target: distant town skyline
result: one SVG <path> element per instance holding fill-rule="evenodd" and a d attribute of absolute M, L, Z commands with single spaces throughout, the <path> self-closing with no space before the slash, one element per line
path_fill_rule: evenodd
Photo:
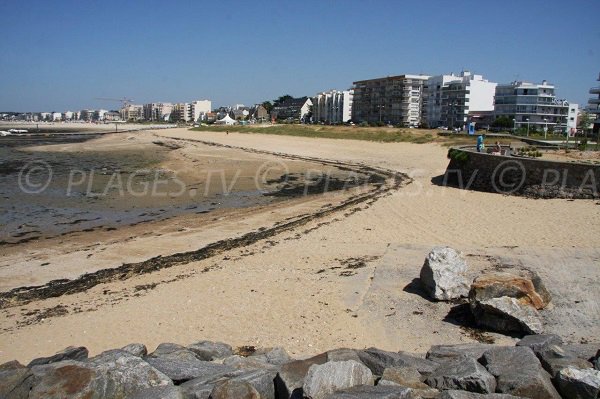
<path fill-rule="evenodd" d="M 596 0 L 578 0 L 570 2 L 518 1 L 492 2 L 458 1 L 451 4 L 441 1 L 414 2 L 306 1 L 301 4 L 272 2 L 252 3 L 237 1 L 213 3 L 173 1 L 167 4 L 155 1 L 101 2 L 59 1 L 9 1 L 4 3 L 0 24 L 3 39 L 0 45 L 0 111 L 73 111 L 85 108 L 119 109 L 121 104 L 96 99 L 129 97 L 136 103 L 189 101 L 199 98 L 211 99 L 215 107 L 240 103 L 250 105 L 284 95 L 304 96 L 331 89 L 347 90 L 356 81 L 400 74 L 420 74 L 437 75 L 468 70 L 500 85 L 518 80 L 536 83 L 546 80 L 555 85 L 557 96 L 578 104 L 585 104 L 600 72 L 600 3 Z"/>

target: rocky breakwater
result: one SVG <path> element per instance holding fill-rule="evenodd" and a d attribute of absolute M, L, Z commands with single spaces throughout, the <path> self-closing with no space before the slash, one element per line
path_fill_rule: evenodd
<path fill-rule="evenodd" d="M 293 360 L 283 348 L 257 349 L 251 346 L 234 349 L 225 343 L 202 341 L 186 346 L 165 342 L 149 354 L 144 344 L 133 344 L 88 358 L 87 348 L 70 347 L 52 356 L 36 359 L 26 366 L 14 361 L 0 365 L 0 397 L 9 399 L 38 398 L 123 398 L 168 399 L 172 398 L 255 399 L 307 398 L 316 399 L 410 398 L 471 399 L 482 398 L 497 399 L 598 398 L 600 394 L 600 374 L 598 363 L 600 344 L 567 345 L 556 335 L 526 335 L 516 346 L 499 346 L 488 344 L 435 345 L 426 353 L 391 352 L 378 349 L 335 349 L 307 359 Z"/>

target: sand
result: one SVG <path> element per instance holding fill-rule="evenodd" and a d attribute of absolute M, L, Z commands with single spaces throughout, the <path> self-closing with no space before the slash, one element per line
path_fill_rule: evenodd
<path fill-rule="evenodd" d="M 434 246 L 449 245 L 465 253 L 472 276 L 498 262 L 530 267 L 540 273 L 554 297 L 554 307 L 545 317 L 547 328 L 573 342 L 593 340 L 600 335 L 599 305 L 600 209 L 597 201 L 538 200 L 442 187 L 431 182 L 445 171 L 447 148 L 436 144 L 381 143 L 232 133 L 198 132 L 175 129 L 156 132 L 160 137 L 198 140 L 265 151 L 370 165 L 406 173 L 412 177 L 412 183 L 390 191 L 388 195 L 336 212 L 242 248 L 235 248 L 214 257 L 123 280 L 99 285 L 87 291 L 0 310 L 0 362 L 15 359 L 25 362 L 35 357 L 52 353 L 69 345 L 84 345 L 93 353 L 133 342 L 142 342 L 152 349 L 161 342 L 190 343 L 201 339 L 218 340 L 234 345 L 283 346 L 297 358 L 339 347 L 361 348 L 374 346 L 390 350 L 425 351 L 431 344 L 471 342 L 478 337 L 455 321 L 452 304 L 433 303 L 424 298 L 415 281 L 427 252 Z M 103 252 L 115 262 L 135 255 L 140 259 L 156 253 L 158 245 L 163 253 L 190 249 L 225 236 L 235 236 L 260 227 L 268 228 L 292 215 L 300 215 L 344 198 L 316 198 L 249 214 L 236 214 L 214 225 L 204 237 L 200 227 L 181 230 L 174 220 L 136 232 L 135 241 L 147 233 L 145 244 L 137 246 L 133 255 L 122 242 L 102 241 Z M 66 242 L 46 254 L 50 259 L 68 255 Z M 500 343 L 514 342 L 514 338 L 486 333 L 484 338 Z M 166 238 L 158 235 L 168 230 Z"/>

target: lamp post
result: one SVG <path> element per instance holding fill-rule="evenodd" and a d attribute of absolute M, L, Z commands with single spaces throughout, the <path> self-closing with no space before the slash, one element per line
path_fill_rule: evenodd
<path fill-rule="evenodd" d="M 545 123 L 544 132 L 544 137 L 545 141 L 547 139 L 547 135 L 548 127 L 547 118 L 545 118 L 543 119 Z"/>
<path fill-rule="evenodd" d="M 516 116 L 512 118 L 513 120 L 513 135 L 516 135 Z"/>
<path fill-rule="evenodd" d="M 385 108 L 385 105 L 381 104 L 378 108 L 379 108 L 379 121 L 381 124 L 382 120 L 382 109 Z"/>
<path fill-rule="evenodd" d="M 527 126 L 527 137 L 529 137 L 529 118 L 526 118 Z"/>

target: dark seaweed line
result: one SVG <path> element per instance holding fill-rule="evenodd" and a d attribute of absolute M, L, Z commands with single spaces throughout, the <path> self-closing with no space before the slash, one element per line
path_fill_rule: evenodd
<path fill-rule="evenodd" d="M 97 285 L 118 280 L 124 280 L 141 274 L 150 273 L 167 268 L 213 257 L 229 250 L 249 245 L 264 239 L 306 224 L 311 221 L 369 200 L 377 198 L 388 192 L 412 181 L 407 175 L 398 172 L 361 165 L 354 165 L 337 162 L 317 160 L 324 163 L 345 165 L 349 167 L 358 167 L 364 171 L 368 170 L 393 179 L 393 184 L 377 186 L 365 194 L 350 197 L 339 205 L 307 215 L 303 215 L 297 219 L 262 230 L 254 231 L 245 234 L 240 237 L 221 240 L 196 250 L 164 256 L 158 256 L 140 262 L 124 264 L 116 268 L 103 269 L 95 272 L 85 274 L 74 280 L 63 279 L 53 280 L 40 286 L 19 287 L 7 292 L 0 293 L 0 309 L 23 305 L 35 301 L 83 292 Z M 285 154 L 285 158 L 307 160 L 307 158 Z M 260 154 L 261 151 L 249 149 Z M 238 149 L 249 150 L 239 147 L 232 147 Z M 219 145 L 214 142 L 207 145 Z"/>

